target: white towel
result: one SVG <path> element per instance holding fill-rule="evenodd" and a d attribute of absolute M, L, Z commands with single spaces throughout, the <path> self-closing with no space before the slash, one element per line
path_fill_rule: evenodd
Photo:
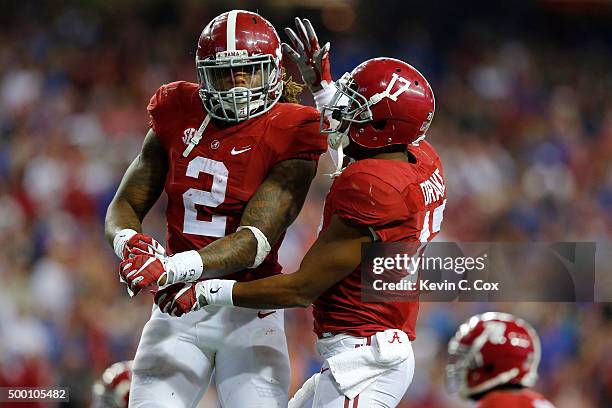
<path fill-rule="evenodd" d="M 402 330 L 392 329 L 376 334 L 376 344 L 372 346 L 364 346 L 342 352 L 327 359 L 330 371 L 340 391 L 349 399 L 353 399 L 372 383 L 380 376 L 395 366 L 412 357 L 412 348 L 406 334 Z"/>
<path fill-rule="evenodd" d="M 390 364 L 394 365 L 398 362 L 404 361 L 410 354 L 411 345 L 406 333 L 400 330 L 385 330 L 387 331 L 375 333 L 378 346 L 374 348 L 377 361 L 382 364 Z"/>
<path fill-rule="evenodd" d="M 315 390 L 318 383 L 320 377 L 320 373 L 316 373 L 307 380 L 302 386 L 294 395 L 291 399 L 288 404 L 288 408 L 305 408 L 305 404 L 314 397 Z"/>

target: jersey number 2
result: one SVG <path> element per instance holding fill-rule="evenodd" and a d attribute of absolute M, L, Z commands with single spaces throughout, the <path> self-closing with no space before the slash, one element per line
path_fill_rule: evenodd
<path fill-rule="evenodd" d="M 197 219 L 197 212 L 196 205 L 201 205 L 214 208 L 220 205 L 225 199 L 228 177 L 228 169 L 222 162 L 199 156 L 191 160 L 187 166 L 186 175 L 193 178 L 197 179 L 202 172 L 213 176 L 213 183 L 210 191 L 205 191 L 192 188 L 188 189 L 183 195 L 184 210 L 185 212 L 183 230 L 185 233 L 212 237 L 221 237 L 225 236 L 226 222 L 226 216 L 212 215 L 211 221 L 203 221 Z"/>

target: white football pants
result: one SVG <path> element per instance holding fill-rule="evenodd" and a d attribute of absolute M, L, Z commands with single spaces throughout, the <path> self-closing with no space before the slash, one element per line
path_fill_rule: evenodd
<path fill-rule="evenodd" d="M 290 374 L 287 345 L 284 330 L 284 315 L 282 310 L 273 311 L 209 306 L 178 318 L 163 313 L 154 305 L 151 318 L 145 325 L 135 357 L 129 403 L 129 407 L 163 408 L 190 408 L 196 406 L 208 388 L 214 367 L 217 390 L 223 408 L 286 408 Z"/>
<path fill-rule="evenodd" d="M 384 374 L 353 399 L 349 399 L 339 392 L 326 362 L 323 364 L 319 381 L 315 389 L 312 408 L 395 408 L 399 403 L 413 380 L 415 360 L 411 358 L 397 365 Z M 318 340 L 317 349 L 324 360 L 342 352 L 376 342 L 376 337 L 367 338 L 338 335 L 328 339 Z"/>

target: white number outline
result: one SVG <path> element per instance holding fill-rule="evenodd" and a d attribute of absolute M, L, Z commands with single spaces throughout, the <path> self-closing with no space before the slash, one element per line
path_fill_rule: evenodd
<path fill-rule="evenodd" d="M 201 205 L 213 208 L 217 207 L 224 202 L 228 179 L 229 171 L 223 162 L 200 156 L 197 156 L 189 162 L 186 171 L 186 176 L 196 179 L 198 179 L 200 173 L 205 173 L 213 176 L 213 182 L 210 191 L 201 190 L 193 188 L 190 188 L 183 193 L 184 217 L 183 228 L 183 232 L 189 234 L 213 237 L 223 237 L 225 234 L 227 216 L 213 215 L 211 221 L 198 220 L 196 205 Z"/>

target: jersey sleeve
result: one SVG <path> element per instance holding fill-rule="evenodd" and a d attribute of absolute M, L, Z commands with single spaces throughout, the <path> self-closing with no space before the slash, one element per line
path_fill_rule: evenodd
<path fill-rule="evenodd" d="M 172 122 L 177 118 L 176 114 L 180 109 L 177 93 L 178 83 L 169 83 L 161 86 L 151 98 L 147 108 L 150 120 L 149 125 L 165 147 L 167 144 L 167 139 Z"/>
<path fill-rule="evenodd" d="M 296 159 L 318 160 L 319 156 L 326 151 L 327 147 L 326 136 L 321 133 L 319 128 L 320 118 L 319 112 L 312 107 L 300 106 L 296 109 L 291 111 L 281 113 L 273 125 L 275 131 L 267 141 L 273 153 L 275 163 L 289 159 Z"/>
<path fill-rule="evenodd" d="M 353 173 L 347 176 L 340 175 L 332 186 L 332 203 L 333 213 L 343 219 L 356 224 L 372 227 L 379 227 L 403 220 L 409 216 L 409 212 L 401 195 L 397 190 L 374 175 L 363 173 Z"/>

